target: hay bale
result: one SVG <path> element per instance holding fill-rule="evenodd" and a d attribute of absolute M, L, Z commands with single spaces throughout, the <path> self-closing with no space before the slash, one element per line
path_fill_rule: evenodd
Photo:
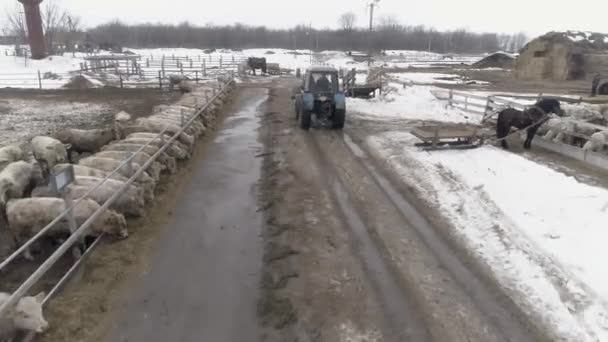
<path fill-rule="evenodd" d="M 493 68 L 512 69 L 515 64 L 515 56 L 504 52 L 497 52 L 492 54 L 485 57 L 472 65 L 475 68 L 483 69 L 488 68 Z"/>
<path fill-rule="evenodd" d="M 516 78 L 530 80 L 554 80 L 558 81 L 567 80 L 584 79 L 603 70 L 608 70 L 608 35 L 598 33 L 571 31 L 565 32 L 551 32 L 535 39 L 527 44 L 521 51 L 516 63 Z"/>
<path fill-rule="evenodd" d="M 69 89 L 89 89 L 94 87 L 94 84 L 89 80 L 85 77 L 81 75 L 76 75 L 71 78 L 69 82 L 64 85 L 63 87 Z"/>

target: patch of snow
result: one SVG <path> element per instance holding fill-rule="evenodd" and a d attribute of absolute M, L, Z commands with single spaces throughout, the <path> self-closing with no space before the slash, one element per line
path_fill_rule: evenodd
<path fill-rule="evenodd" d="M 462 76 L 454 74 L 428 73 L 418 73 L 414 72 L 412 73 L 389 73 L 388 75 L 392 78 L 404 83 L 420 84 L 424 85 L 441 84 L 456 84 L 460 85 L 462 84 L 466 84 L 470 82 L 475 82 L 475 84 L 490 84 L 487 82 L 481 81 L 465 80 Z"/>
<path fill-rule="evenodd" d="M 514 294 L 516 303 L 541 318 L 542 324 L 551 327 L 556 340 L 577 341 L 608 341 L 608 275 L 605 271 L 605 261 L 608 257 L 608 250 L 604 244 L 608 239 L 608 190 L 590 186 L 520 156 L 490 146 L 468 151 L 423 152 L 413 146 L 417 139 L 405 132 L 393 132 L 370 138 L 367 144 L 379 160 L 385 160 L 409 185 L 413 186 L 428 204 L 440 210 L 456 229 L 452 232 L 462 238 L 473 253 L 487 264 L 505 289 Z"/>
<path fill-rule="evenodd" d="M 340 337 L 339 342 L 379 342 L 383 340 L 382 334 L 378 330 L 371 331 L 367 331 L 363 332 L 356 328 L 353 323 L 347 322 L 340 325 L 339 329 L 340 333 Z"/>
<path fill-rule="evenodd" d="M 448 107 L 446 102 L 439 100 L 430 92 L 439 89 L 431 86 L 409 86 L 404 88 L 402 84 L 392 83 L 388 85 L 392 92 L 370 100 L 353 98 L 347 98 L 347 104 L 349 111 L 379 118 L 396 118 L 414 120 L 425 120 L 455 122 L 470 122 L 469 115 L 458 109 Z M 476 116 L 473 120 L 479 120 Z"/>

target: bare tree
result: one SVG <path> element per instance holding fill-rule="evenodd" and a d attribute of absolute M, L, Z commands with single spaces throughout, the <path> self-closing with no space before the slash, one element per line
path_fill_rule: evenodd
<path fill-rule="evenodd" d="M 23 44 L 26 39 L 26 25 L 21 5 L 15 5 L 14 9 L 6 12 L 6 24 L 3 30 L 7 36 L 8 35 L 18 37 L 18 44 Z"/>
<path fill-rule="evenodd" d="M 57 33 L 61 31 L 65 31 L 66 27 L 66 21 L 68 13 L 63 10 L 58 6 L 56 2 L 52 1 L 47 1 L 44 6 L 42 15 L 43 21 L 43 28 L 45 33 L 45 37 L 48 49 L 50 53 L 53 53 L 55 49 L 55 37 Z"/>
<path fill-rule="evenodd" d="M 66 12 L 65 21 L 65 39 L 64 44 L 69 51 L 76 52 L 76 48 L 74 43 L 77 39 L 77 35 L 82 31 L 81 22 L 81 18 Z"/>
<path fill-rule="evenodd" d="M 356 23 L 356 16 L 353 12 L 349 11 L 341 15 L 338 22 L 339 22 L 339 26 L 345 31 L 349 32 L 353 31 L 354 28 Z"/>

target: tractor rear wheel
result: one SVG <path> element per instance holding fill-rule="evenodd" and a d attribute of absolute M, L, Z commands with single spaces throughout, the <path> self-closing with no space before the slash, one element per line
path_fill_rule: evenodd
<path fill-rule="evenodd" d="M 340 130 L 338 129 L 343 129 L 345 122 L 345 110 L 336 110 L 333 116 L 332 124 L 332 128 L 335 129 Z"/>
<path fill-rule="evenodd" d="M 299 113 L 299 120 L 300 128 L 304 130 L 309 130 L 311 126 L 311 120 L 312 122 L 311 115 L 311 111 L 303 109 L 301 113 Z"/>
<path fill-rule="evenodd" d="M 300 116 L 299 107 L 296 99 L 294 106 L 295 117 L 298 121 Z"/>

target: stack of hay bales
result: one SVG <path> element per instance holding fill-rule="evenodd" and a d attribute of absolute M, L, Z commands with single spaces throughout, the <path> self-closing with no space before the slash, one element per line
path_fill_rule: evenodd
<path fill-rule="evenodd" d="M 608 73 L 608 35 L 599 33 L 568 31 L 566 32 L 550 32 L 529 42 L 521 51 L 516 63 L 516 77 L 523 80 L 554 80 L 558 81 L 582 79 L 590 79 L 598 73 Z"/>

